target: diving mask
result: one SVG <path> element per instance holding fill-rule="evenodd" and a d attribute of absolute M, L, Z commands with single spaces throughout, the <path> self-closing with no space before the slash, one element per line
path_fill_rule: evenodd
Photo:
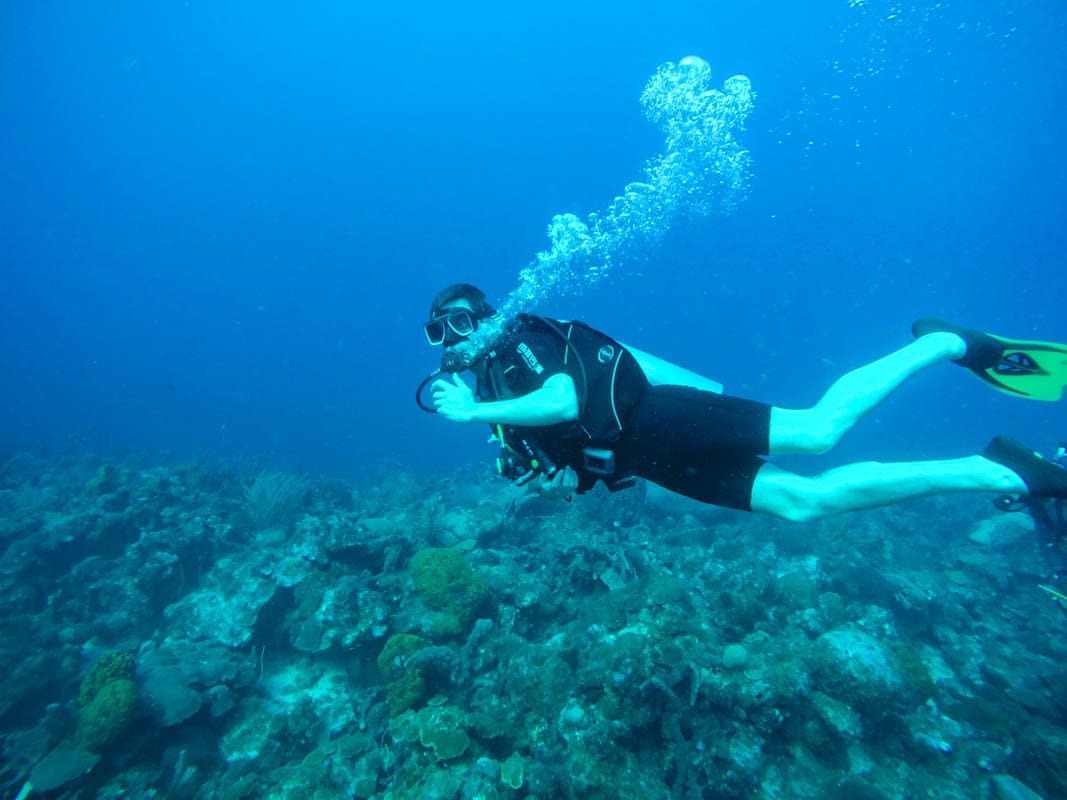
<path fill-rule="evenodd" d="M 432 319 L 424 325 L 424 331 L 429 344 L 433 346 L 452 344 L 471 335 L 475 331 L 476 317 L 472 312 L 466 309 L 455 309 L 442 314 Z"/>

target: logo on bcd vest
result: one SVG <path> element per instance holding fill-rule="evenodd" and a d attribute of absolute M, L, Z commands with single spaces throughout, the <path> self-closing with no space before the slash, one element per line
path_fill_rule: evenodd
<path fill-rule="evenodd" d="M 540 374 L 544 371 L 544 367 L 539 362 L 532 350 L 524 343 L 519 343 L 517 350 L 523 358 L 528 368 L 536 374 Z"/>
<path fill-rule="evenodd" d="M 599 350 L 597 354 L 597 358 L 600 363 L 605 364 L 609 363 L 614 358 L 615 350 L 613 346 L 609 345 L 604 345 Z"/>

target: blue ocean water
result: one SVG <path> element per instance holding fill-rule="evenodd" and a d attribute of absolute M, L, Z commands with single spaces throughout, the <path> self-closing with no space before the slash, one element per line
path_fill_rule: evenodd
<path fill-rule="evenodd" d="M 432 293 L 452 281 L 474 281 L 500 302 L 539 249 L 553 214 L 603 210 L 661 146 L 660 134 L 641 114 L 637 96 L 659 64 L 695 53 L 710 62 L 716 86 L 735 72 L 748 75 L 758 96 L 742 140 L 752 159 L 749 196 L 732 211 L 677 225 L 662 244 L 579 296 L 547 297 L 539 312 L 581 318 L 625 340 L 718 378 L 732 392 L 784 406 L 808 405 L 841 372 L 907 342 L 912 318 L 933 313 L 1015 337 L 1067 339 L 1062 271 L 1065 113 L 1061 101 L 1065 10 L 1055 2 L 682 4 L 658 10 L 644 4 L 408 5 L 162 2 L 109 4 L 108 10 L 51 3 L 10 3 L 3 13 L 0 146 L 6 169 L 0 192 L 1 351 L 0 447 L 60 446 L 74 438 L 100 448 L 241 457 L 341 476 L 386 463 L 431 469 L 489 458 L 479 435 L 418 413 L 411 399 L 416 381 L 437 364 L 420 330 Z M 1048 448 L 1067 431 L 1064 406 L 1012 402 L 947 366 L 916 379 L 847 439 L 833 460 L 971 453 L 999 430 Z"/>
<path fill-rule="evenodd" d="M 1062 504 L 989 503 L 990 495 L 949 495 L 799 524 L 677 500 L 646 485 L 552 504 L 497 477 L 484 431 L 419 412 L 414 388 L 441 358 L 422 336 L 430 298 L 447 283 L 475 282 L 498 304 L 529 296 L 546 316 L 582 319 L 626 342 L 723 381 L 727 392 L 791 408 L 811 405 L 837 376 L 909 342 L 913 319 L 934 314 L 1013 337 L 1067 341 L 1063 268 L 1067 9 L 1055 0 L 911 2 L 412 4 L 204 2 L 69 4 L 11 1 L 0 12 L 0 798 L 187 798 L 767 798 L 1062 797 L 1067 689 Z M 973 453 L 1002 432 L 1049 453 L 1067 434 L 1067 405 L 1010 399 L 949 364 L 914 377 L 825 456 L 782 459 L 802 473 L 855 460 L 937 458 Z M 589 249 L 570 261 L 558 254 L 561 240 Z M 664 107 L 667 135 L 644 114 Z"/>

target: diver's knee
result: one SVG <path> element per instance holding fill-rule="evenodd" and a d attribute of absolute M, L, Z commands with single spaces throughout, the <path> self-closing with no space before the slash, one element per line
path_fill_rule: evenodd
<path fill-rule="evenodd" d="M 841 440 L 845 430 L 817 411 L 813 409 L 808 412 L 803 430 L 800 436 L 800 443 L 804 453 L 813 454 L 823 454 L 828 452 Z"/>
<path fill-rule="evenodd" d="M 792 522 L 808 522 L 816 520 L 827 515 L 825 509 L 819 504 L 815 498 L 808 496 L 801 496 L 783 508 L 775 515 L 780 518 Z"/>
<path fill-rule="evenodd" d="M 818 484 L 814 479 L 791 475 L 786 479 L 777 478 L 762 484 L 758 479 L 753 491 L 752 500 L 752 510 L 792 522 L 804 522 L 814 520 L 826 515 L 827 511 L 822 499 Z"/>

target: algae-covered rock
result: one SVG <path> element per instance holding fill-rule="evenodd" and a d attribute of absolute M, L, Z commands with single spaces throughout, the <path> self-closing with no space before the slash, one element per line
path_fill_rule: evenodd
<path fill-rule="evenodd" d="M 79 703 L 81 707 L 78 723 L 78 738 L 81 745 L 90 751 L 101 752 L 127 729 L 134 718 L 138 700 L 138 693 L 132 679 L 134 663 L 132 655 L 126 653 L 112 652 L 100 659 L 83 681 L 79 693 Z"/>
<path fill-rule="evenodd" d="M 834 733 L 846 740 L 858 739 L 862 734 L 862 723 L 858 714 L 846 704 L 837 701 L 821 692 L 813 692 L 811 698 L 812 707 L 826 726 Z"/>
<path fill-rule="evenodd" d="M 108 653 L 96 662 L 80 686 L 78 703 L 83 707 L 89 704 L 102 688 L 117 680 L 129 680 L 133 678 L 135 664 L 134 657 L 128 653 L 115 651 Z"/>
<path fill-rule="evenodd" d="M 509 757 L 501 766 L 501 781 L 507 786 L 512 789 L 518 790 L 523 785 L 524 779 L 524 759 L 517 753 Z"/>
<path fill-rule="evenodd" d="M 109 464 L 103 464 L 85 484 L 84 489 L 86 495 L 97 496 L 114 493 L 128 480 L 128 472 L 124 470 Z"/>
<path fill-rule="evenodd" d="M 728 669 L 743 669 L 748 662 L 748 653 L 745 647 L 739 644 L 731 644 L 724 649 L 722 660 L 723 666 Z"/>
<path fill-rule="evenodd" d="M 834 592 L 825 592 L 820 594 L 817 600 L 817 605 L 820 616 L 824 619 L 828 627 L 835 627 L 843 623 L 847 616 L 847 610 L 844 601 L 840 595 Z"/>
<path fill-rule="evenodd" d="M 83 708 L 79 719 L 78 732 L 80 742 L 90 751 L 100 752 L 123 733 L 134 719 L 137 701 L 137 692 L 133 682 L 127 679 L 119 679 L 108 684 L 99 690 L 91 702 Z"/>
<path fill-rule="evenodd" d="M 230 648 L 243 648 L 249 644 L 261 609 L 273 598 L 278 586 L 274 573 L 277 559 L 267 550 L 252 551 L 239 555 L 229 555 L 219 559 L 211 570 L 202 576 L 199 587 L 165 609 L 165 616 L 170 622 L 173 637 L 192 641 L 213 641 Z"/>
<path fill-rule="evenodd" d="M 390 713 L 396 715 L 414 707 L 424 696 L 426 687 L 423 669 L 410 663 L 411 656 L 433 643 L 423 638 L 409 634 L 397 634 L 389 638 L 377 659 L 378 667 L 387 691 Z"/>
<path fill-rule="evenodd" d="M 777 578 L 774 585 L 776 597 L 786 605 L 793 608 L 809 608 L 815 604 L 817 595 L 817 585 L 815 579 L 810 575 L 801 571 L 796 571 Z"/>
<path fill-rule="evenodd" d="M 470 624 L 488 594 L 485 580 L 472 570 L 461 552 L 451 548 L 427 548 L 416 553 L 411 560 L 410 571 L 416 590 L 426 606 L 439 613 L 432 623 L 433 634 L 444 637 L 458 635 Z"/>
<path fill-rule="evenodd" d="M 887 710 L 895 704 L 904 685 L 904 678 L 899 660 L 890 649 L 868 634 L 852 629 L 836 629 L 820 636 L 815 642 L 812 655 L 813 670 L 818 687 L 834 698 L 850 706 L 864 710 Z"/>

